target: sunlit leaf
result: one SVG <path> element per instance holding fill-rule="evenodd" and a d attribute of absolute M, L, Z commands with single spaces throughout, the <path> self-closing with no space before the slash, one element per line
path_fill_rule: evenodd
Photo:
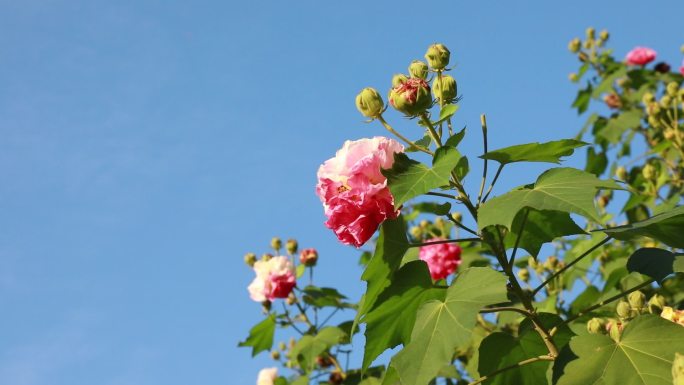
<path fill-rule="evenodd" d="M 503 164 L 507 164 L 517 162 L 535 162 L 560 163 L 560 158 L 564 156 L 568 156 L 573 154 L 575 148 L 581 147 L 587 145 L 587 143 L 572 139 L 561 140 L 542 143 L 532 143 L 517 145 L 490 151 L 479 158 L 493 160 Z"/>
<path fill-rule="evenodd" d="M 239 347 L 252 347 L 252 356 L 255 356 L 262 351 L 266 351 L 270 350 L 273 344 L 274 332 L 275 334 L 276 320 L 274 314 L 270 314 L 267 318 L 255 325 L 250 331 L 249 335 L 245 341 L 239 343 Z"/>

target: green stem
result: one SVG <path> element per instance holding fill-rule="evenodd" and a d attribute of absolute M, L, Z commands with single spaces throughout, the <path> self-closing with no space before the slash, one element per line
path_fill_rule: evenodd
<path fill-rule="evenodd" d="M 508 366 L 501 368 L 490 373 L 474 381 L 469 383 L 468 385 L 476 385 L 481 383 L 500 373 L 523 366 L 529 364 L 540 361 L 553 361 L 555 358 L 549 355 L 541 356 L 530 358 Z"/>
<path fill-rule="evenodd" d="M 603 240 L 586 251 L 581 255 L 571 262 L 566 265 L 558 271 L 554 273 L 541 284 L 533 290 L 532 295 L 534 295 L 537 293 L 556 277 L 571 267 L 585 257 L 609 241 L 613 237 L 607 236 Z"/>
<path fill-rule="evenodd" d="M 485 154 L 484 162 L 483 173 L 480 187 L 477 200 L 477 207 L 479 207 L 484 189 L 486 181 L 488 166 L 488 159 L 485 157 L 488 151 L 487 128 L 486 116 L 483 113 L 480 118 L 481 118 L 481 124 L 483 136 L 484 148 L 484 156 Z"/>
<path fill-rule="evenodd" d="M 474 237 L 470 238 L 450 239 L 445 240 L 433 241 L 421 243 L 415 243 L 409 244 L 409 247 L 418 247 L 441 244 L 452 243 L 482 241 L 482 239 L 478 237 Z"/>
<path fill-rule="evenodd" d="M 451 215 L 447 215 L 448 219 L 452 221 L 455 225 L 472 234 L 479 237 L 479 234 L 473 230 L 464 225 L 459 221 L 457 220 L 450 214 Z"/>
<path fill-rule="evenodd" d="M 530 210 L 531 209 L 527 208 L 524 215 L 515 243 L 513 251 L 509 261 L 509 265 L 513 265 L 513 264 L 515 260 L 515 256 L 518 249 L 519 245 L 526 223 Z"/>
<path fill-rule="evenodd" d="M 439 135 L 435 130 L 426 112 L 422 112 L 424 113 L 421 113 L 420 118 L 426 126 L 430 135 L 431 136 L 433 141 L 437 144 L 437 148 L 439 148 L 443 146 Z"/>
<path fill-rule="evenodd" d="M 487 200 L 489 196 L 492 191 L 495 184 L 498 179 L 500 174 L 504 167 L 504 163 L 501 163 L 498 168 L 492 181 L 484 197 L 483 198 L 481 203 L 485 203 Z"/>
<path fill-rule="evenodd" d="M 410 147 L 423 152 L 434 156 L 434 153 L 428 149 L 418 145 L 413 142 L 399 133 L 390 126 L 381 115 L 376 118 L 386 129 L 403 141 Z"/>
<path fill-rule="evenodd" d="M 531 317 L 531 313 L 524 309 L 508 306 L 504 307 L 496 307 L 486 308 L 479 311 L 479 313 L 483 314 L 486 313 L 492 313 L 505 311 L 516 312 L 524 315 L 528 317 Z"/>

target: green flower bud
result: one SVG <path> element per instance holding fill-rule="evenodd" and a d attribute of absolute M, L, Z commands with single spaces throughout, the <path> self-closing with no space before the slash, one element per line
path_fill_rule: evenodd
<path fill-rule="evenodd" d="M 651 164 L 647 164 L 643 167 L 642 171 L 642 175 L 648 180 L 650 180 L 655 179 L 657 172 L 656 168 L 652 165 Z"/>
<path fill-rule="evenodd" d="M 653 116 L 649 116 L 648 119 L 648 121 L 649 125 L 655 128 L 659 127 L 660 125 L 660 123 L 657 118 Z"/>
<path fill-rule="evenodd" d="M 660 105 L 664 108 L 670 108 L 672 104 L 672 99 L 669 95 L 665 95 L 661 98 L 660 103 Z"/>
<path fill-rule="evenodd" d="M 684 53 L 684 46 L 683 44 L 680 48 L 680 52 Z"/>
<path fill-rule="evenodd" d="M 592 27 L 588 27 L 585 32 L 587 39 L 595 39 L 595 29 Z"/>
<path fill-rule="evenodd" d="M 273 255 L 269 253 L 266 253 L 262 255 L 261 258 L 262 261 L 267 261 L 273 258 Z"/>
<path fill-rule="evenodd" d="M 611 322 L 609 325 L 609 335 L 614 341 L 619 342 L 624 324 L 623 324 L 619 322 Z"/>
<path fill-rule="evenodd" d="M 253 266 L 257 259 L 256 255 L 253 253 L 246 253 L 244 257 L 244 261 L 248 266 L 253 267 Z"/>
<path fill-rule="evenodd" d="M 427 110 L 432 105 L 432 99 L 429 85 L 425 80 L 418 78 L 410 78 L 398 86 L 391 89 L 389 95 L 389 101 L 391 106 L 408 116 L 416 116 Z"/>
<path fill-rule="evenodd" d="M 649 313 L 656 314 L 660 314 L 665 306 L 666 306 L 665 298 L 661 295 L 659 294 L 655 294 L 649 299 L 648 304 L 648 309 Z"/>
<path fill-rule="evenodd" d="M 569 80 L 572 82 L 577 82 L 579 81 L 579 77 L 578 74 L 574 73 L 570 73 L 568 76 Z"/>
<path fill-rule="evenodd" d="M 655 97 L 651 92 L 647 92 L 643 94 L 642 98 L 642 102 L 646 105 L 655 101 Z"/>
<path fill-rule="evenodd" d="M 594 334 L 604 334 L 606 331 L 606 321 L 600 318 L 593 318 L 587 322 L 587 329 L 589 333 Z"/>
<path fill-rule="evenodd" d="M 632 309 L 636 309 L 638 310 L 644 307 L 645 303 L 645 294 L 639 291 L 634 291 L 628 295 L 628 302 Z"/>
<path fill-rule="evenodd" d="M 568 45 L 568 48 L 570 52 L 575 53 L 579 52 L 579 51 L 581 47 L 581 41 L 579 38 L 575 38 L 571 40 Z"/>
<path fill-rule="evenodd" d="M 535 258 L 531 256 L 528 259 L 528 266 L 533 269 L 536 269 L 538 266 L 538 264 Z"/>
<path fill-rule="evenodd" d="M 408 68 L 408 71 L 411 77 L 423 79 L 426 79 L 429 71 L 428 65 L 424 62 L 419 60 L 415 60 L 411 62 Z"/>
<path fill-rule="evenodd" d="M 589 40 L 585 40 L 583 44 L 583 48 L 587 50 L 591 49 L 594 45 L 594 40 L 588 39 Z"/>
<path fill-rule="evenodd" d="M 661 109 L 660 105 L 658 103 L 654 102 L 651 102 L 647 105 L 646 110 L 647 114 L 650 116 L 654 116 L 660 113 Z"/>
<path fill-rule="evenodd" d="M 280 343 L 279 341 L 278 348 L 279 350 L 284 351 L 288 348 L 287 347 L 285 343 L 281 341 Z"/>
<path fill-rule="evenodd" d="M 558 264 L 558 260 L 556 256 L 551 256 L 547 258 L 547 259 L 544 263 L 544 268 L 550 271 L 554 271 L 556 268 Z"/>
<path fill-rule="evenodd" d="M 450 56 L 450 52 L 447 47 L 442 44 L 432 44 L 428 49 L 425 55 L 425 57 L 430 67 L 436 70 L 443 70 L 449 63 Z"/>
<path fill-rule="evenodd" d="M 672 371 L 673 385 L 684 385 L 684 354 L 676 353 L 675 354 L 672 367 Z"/>
<path fill-rule="evenodd" d="M 666 89 L 667 95 L 668 95 L 673 98 L 676 97 L 679 90 L 679 84 L 675 82 L 671 82 L 667 84 Z"/>
<path fill-rule="evenodd" d="M 294 239 L 288 239 L 288 241 L 286 243 L 286 248 L 287 252 L 291 255 L 293 255 L 297 252 L 298 248 L 298 242 Z"/>
<path fill-rule="evenodd" d="M 393 88 L 398 86 L 402 84 L 408 80 L 408 78 L 406 75 L 402 74 L 395 74 L 392 79 L 392 86 Z"/>
<path fill-rule="evenodd" d="M 628 178 L 628 174 L 626 168 L 622 166 L 621 166 L 617 168 L 615 174 L 618 179 L 622 181 L 626 181 Z"/>
<path fill-rule="evenodd" d="M 273 237 L 270 244 L 272 249 L 273 249 L 276 251 L 280 250 L 282 247 L 282 242 L 280 238 L 278 237 Z"/>
<path fill-rule="evenodd" d="M 620 301 L 617 305 L 616 310 L 616 314 L 622 319 L 627 319 L 631 317 L 632 315 L 631 307 L 629 303 L 625 301 Z"/>
<path fill-rule="evenodd" d="M 409 231 L 412 237 L 418 239 L 422 238 L 422 234 L 423 232 L 421 228 L 417 226 L 412 226 Z"/>
<path fill-rule="evenodd" d="M 362 90 L 356 97 L 356 106 L 359 111 L 364 116 L 370 118 L 375 118 L 379 117 L 384 110 L 385 106 L 383 101 L 379 93 L 374 88 L 368 87 Z"/>
<path fill-rule="evenodd" d="M 434 95 L 436 99 L 440 100 L 443 104 L 450 103 L 456 98 L 457 94 L 457 84 L 455 80 L 452 76 L 446 75 L 442 75 L 440 81 L 440 77 L 436 77 L 433 81 L 432 86 L 432 90 Z"/>
<path fill-rule="evenodd" d="M 272 359 L 275 360 L 279 360 L 280 358 L 280 352 L 277 350 L 272 350 L 270 354 Z"/>
<path fill-rule="evenodd" d="M 666 140 L 670 140 L 674 139 L 676 135 L 676 131 L 670 128 L 667 128 L 663 133 L 663 135 Z"/>
<path fill-rule="evenodd" d="M 517 273 L 517 275 L 520 280 L 524 282 L 528 282 L 530 277 L 530 275 L 529 270 L 525 269 L 520 269 Z"/>
<path fill-rule="evenodd" d="M 452 214 L 451 212 L 451 216 L 455 221 L 459 222 L 462 222 L 463 217 L 462 213 L 458 212 L 453 212 Z"/>
<path fill-rule="evenodd" d="M 607 41 L 609 38 L 609 32 L 605 29 L 601 31 L 599 35 L 599 39 L 603 41 Z"/>
<path fill-rule="evenodd" d="M 429 227 L 430 223 L 430 222 L 426 220 L 422 220 L 419 222 L 419 226 L 424 229 L 428 227 Z"/>

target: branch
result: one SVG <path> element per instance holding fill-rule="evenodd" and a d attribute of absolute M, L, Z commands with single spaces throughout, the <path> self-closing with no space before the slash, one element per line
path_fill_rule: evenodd
<path fill-rule="evenodd" d="M 411 148 L 413 148 L 428 154 L 434 156 L 434 153 L 428 149 L 421 146 L 419 146 L 409 139 L 399 133 L 390 126 L 381 115 L 376 118 L 386 129 L 403 141 Z"/>
<path fill-rule="evenodd" d="M 492 181 L 484 197 L 483 198 L 481 203 L 485 203 L 487 200 L 489 196 L 492 191 L 495 184 L 504 167 L 504 163 L 501 163 L 498 168 Z"/>
<path fill-rule="evenodd" d="M 457 198 L 455 195 L 451 195 L 437 192 L 427 192 L 426 195 L 436 196 L 441 197 L 454 199 L 458 199 Z"/>
<path fill-rule="evenodd" d="M 479 237 L 479 234 L 473 230 L 464 225 L 459 221 L 454 218 L 450 213 L 447 217 L 450 220 L 457 226 L 470 233 L 474 235 Z"/>
<path fill-rule="evenodd" d="M 484 161 L 484 163 L 482 179 L 480 189 L 478 195 L 477 202 L 477 206 L 479 207 L 484 189 L 486 181 L 488 166 L 488 159 L 485 156 Z M 484 148 L 484 155 L 486 155 L 488 151 L 487 130 L 487 126 L 486 117 L 483 113 L 480 118 L 481 118 L 481 124 L 483 136 Z"/>
<path fill-rule="evenodd" d="M 481 383 L 500 373 L 526 365 L 532 363 L 540 361 L 553 361 L 554 359 L 553 357 L 546 355 L 542 355 L 544 356 L 540 356 L 527 359 L 511 365 L 497 370 L 482 377 L 474 381 L 469 383 L 468 385 L 476 385 Z"/>
<path fill-rule="evenodd" d="M 529 213 L 530 210 L 528 206 L 525 212 L 515 243 L 513 251 L 508 264 L 512 266 L 515 260 L 515 256 L 518 249 L 519 245 L 526 223 Z"/>
<path fill-rule="evenodd" d="M 571 262 L 566 265 L 558 271 L 554 273 L 541 284 L 533 290 L 532 295 L 534 295 L 537 293 L 556 277 L 588 255 L 609 241 L 613 237 L 607 236 L 601 241 L 595 245 Z"/>
<path fill-rule="evenodd" d="M 507 307 L 498 307 L 484 308 L 478 312 L 482 314 L 499 312 L 506 311 L 516 312 L 524 315 L 531 318 L 532 314 L 530 312 L 524 309 L 513 307 L 505 306 Z"/>
<path fill-rule="evenodd" d="M 433 241 L 421 243 L 413 243 L 409 244 L 409 247 L 419 247 L 433 245 L 451 243 L 455 243 L 473 241 L 482 241 L 479 237 L 477 238 L 473 237 L 471 238 L 449 239 L 445 240 Z"/>

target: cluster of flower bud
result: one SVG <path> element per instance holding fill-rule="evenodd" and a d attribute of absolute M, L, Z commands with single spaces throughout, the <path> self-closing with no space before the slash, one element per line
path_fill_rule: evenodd
<path fill-rule="evenodd" d="M 592 27 L 588 27 L 585 32 L 585 40 L 583 41 L 577 37 L 572 39 L 568 44 L 568 49 L 572 54 L 577 54 L 580 60 L 584 62 L 587 61 L 593 62 L 597 60 L 598 54 L 597 50 L 605 45 L 605 44 L 609 38 L 609 34 L 607 30 L 602 30 L 599 34 L 597 39 L 596 30 Z M 577 81 L 579 77 L 575 74 L 571 74 L 570 78 L 573 81 Z"/>

